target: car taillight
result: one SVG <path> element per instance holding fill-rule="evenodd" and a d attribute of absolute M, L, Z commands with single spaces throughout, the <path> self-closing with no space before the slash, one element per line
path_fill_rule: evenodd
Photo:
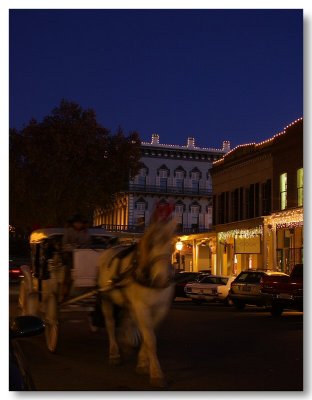
<path fill-rule="evenodd" d="M 22 273 L 21 272 L 21 270 L 19 269 L 13 269 L 10 271 L 14 274 Z"/>

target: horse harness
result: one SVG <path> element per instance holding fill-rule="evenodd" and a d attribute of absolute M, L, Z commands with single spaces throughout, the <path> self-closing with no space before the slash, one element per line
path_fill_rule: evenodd
<path fill-rule="evenodd" d="M 155 257 L 149 262 L 143 265 L 143 267 L 139 269 L 139 259 L 140 255 L 139 250 L 137 243 L 128 246 L 115 254 L 111 259 L 109 263 L 108 268 L 112 266 L 113 261 L 118 261 L 115 272 L 111 279 L 107 282 L 111 290 L 115 288 L 121 288 L 127 285 L 127 278 L 131 277 L 138 283 L 143 286 L 151 288 L 164 288 L 170 286 L 172 283 L 173 279 L 168 279 L 165 285 L 157 286 L 152 280 L 150 274 L 150 269 L 152 265 L 159 261 L 163 259 L 168 259 L 168 254 L 161 254 Z M 122 263 L 125 258 L 131 254 L 133 253 L 128 266 L 122 272 Z"/>

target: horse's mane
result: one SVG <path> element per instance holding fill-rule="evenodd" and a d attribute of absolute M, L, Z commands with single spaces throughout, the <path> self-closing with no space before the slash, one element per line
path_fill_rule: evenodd
<path fill-rule="evenodd" d="M 177 224 L 175 220 L 171 218 L 173 209 L 173 205 L 166 203 L 158 203 L 153 213 L 151 218 L 150 223 L 141 239 L 139 244 L 140 248 L 141 256 L 144 259 L 148 259 L 149 253 L 150 252 L 154 236 L 161 232 L 162 239 L 165 241 L 171 242 L 172 237 L 176 229 Z"/>

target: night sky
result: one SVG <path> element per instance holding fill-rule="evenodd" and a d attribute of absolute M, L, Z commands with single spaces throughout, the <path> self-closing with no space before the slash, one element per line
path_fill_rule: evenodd
<path fill-rule="evenodd" d="M 285 125 L 303 115 L 303 22 L 301 10 L 85 10 L 11 10 L 9 19 L 10 37 L 9 49 L 10 127 L 20 128 L 33 117 L 40 121 L 46 115 L 64 98 L 79 103 L 82 107 L 94 109 L 101 124 L 115 132 L 119 125 L 126 131 L 137 130 L 143 140 L 150 140 L 152 133 L 159 133 L 161 143 L 176 144 L 186 144 L 187 136 L 194 136 L 198 146 L 221 148 L 223 140 L 230 140 L 233 147 L 239 144 L 265 139 L 282 130 Z"/>

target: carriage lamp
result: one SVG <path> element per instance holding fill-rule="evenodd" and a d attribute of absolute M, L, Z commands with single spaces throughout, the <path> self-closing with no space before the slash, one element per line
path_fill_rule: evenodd
<path fill-rule="evenodd" d="M 176 250 L 179 252 L 178 265 L 179 270 L 180 270 L 181 262 L 181 251 L 183 247 L 183 243 L 179 238 L 175 245 Z"/>

